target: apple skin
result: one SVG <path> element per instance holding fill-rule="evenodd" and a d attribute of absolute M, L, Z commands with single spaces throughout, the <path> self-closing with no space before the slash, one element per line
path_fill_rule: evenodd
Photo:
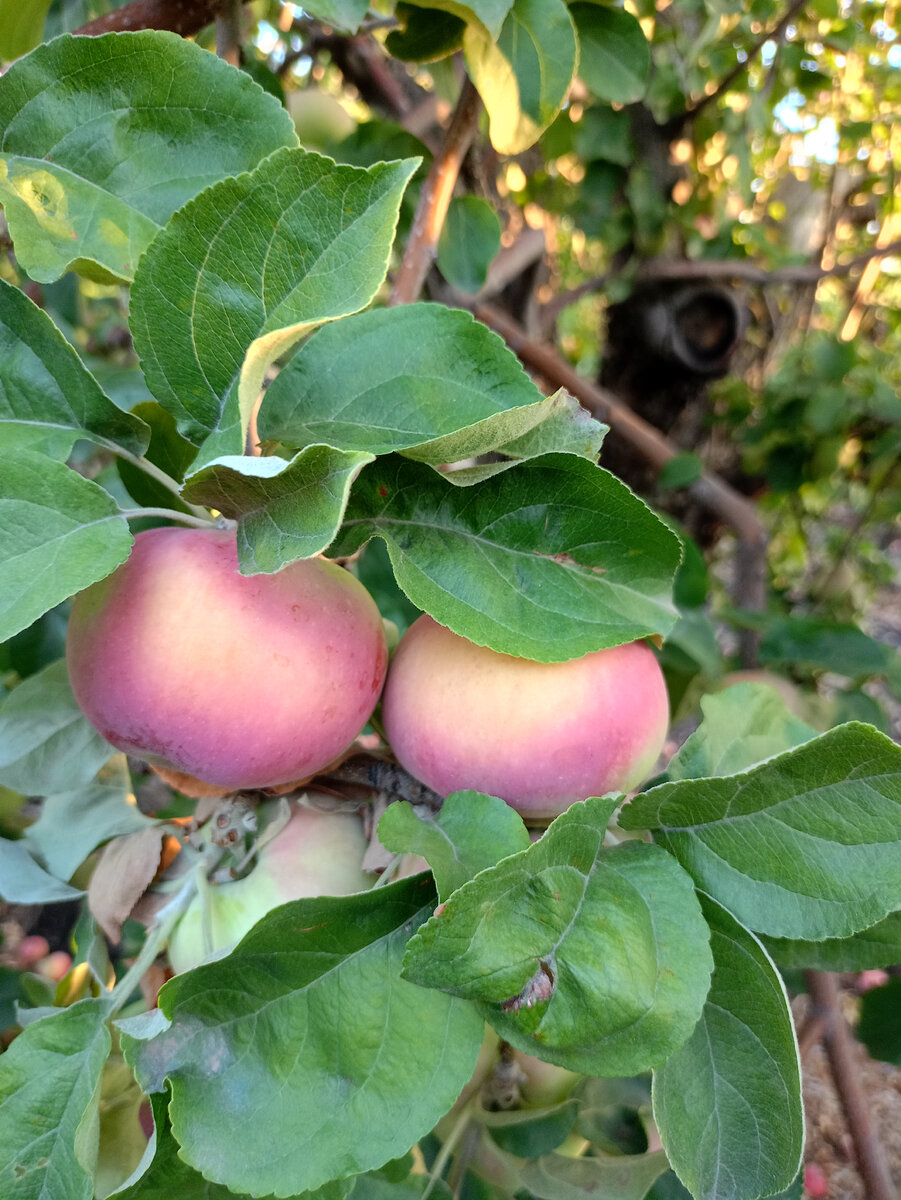
<path fill-rule="evenodd" d="M 362 861 L 367 845 L 362 819 L 355 813 L 329 812 L 295 804 L 290 820 L 283 830 L 260 850 L 256 864 L 251 873 L 238 880 L 210 886 L 206 898 L 209 939 L 208 949 L 204 938 L 204 903 L 197 894 L 170 936 L 168 954 L 174 972 L 180 973 L 226 953 L 270 910 L 291 900 L 317 896 L 346 895 L 371 888 L 374 878 L 362 871 Z"/>
<path fill-rule="evenodd" d="M 668 699 L 662 672 L 650 648 L 642 641 L 603 650 L 567 662 L 544 664 L 501 654 L 473 644 L 423 615 L 409 628 L 392 659 L 383 696 L 382 720 L 391 747 L 403 767 L 441 796 L 466 788 L 501 797 L 526 818 L 549 819 L 576 801 L 611 791 L 630 791 L 648 775 L 662 749 L 669 722 Z"/>
<path fill-rule="evenodd" d="M 67 657 L 70 681 L 78 703 L 96 729 L 117 748 L 149 762 L 231 790 L 265 788 L 312 776 L 345 750 L 368 719 L 381 693 L 387 662 L 387 647 L 379 611 L 363 585 L 347 571 L 322 559 L 300 560 L 273 574 L 239 575 L 235 532 L 162 527 L 139 533 L 127 563 L 75 597 L 68 630 Z"/>

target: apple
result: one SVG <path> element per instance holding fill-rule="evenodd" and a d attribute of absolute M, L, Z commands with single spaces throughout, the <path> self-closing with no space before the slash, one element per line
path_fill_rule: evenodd
<path fill-rule="evenodd" d="M 361 583 L 347 571 L 320 558 L 296 561 L 275 574 L 239 575 L 234 531 L 161 527 L 138 533 L 129 559 L 112 574 L 76 596 L 69 623 L 67 649 L 69 677 L 77 701 L 95 728 L 115 747 L 150 763 L 231 790 L 263 788 L 308 778 L 339 757 L 363 727 L 379 698 L 387 665 L 387 645 L 378 608 Z"/>
<path fill-rule="evenodd" d="M 371 888 L 374 879 L 361 869 L 367 843 L 362 818 L 356 813 L 324 811 L 296 803 L 286 827 L 261 849 L 252 872 L 238 880 L 208 886 L 204 896 L 196 895 L 170 936 L 168 952 L 172 968 L 177 974 L 190 969 L 203 961 L 227 953 L 270 910 L 289 901 L 306 897 L 345 895 Z"/>
<path fill-rule="evenodd" d="M 391 748 L 404 769 L 441 795 L 468 788 L 500 797 L 527 818 L 548 819 L 588 796 L 634 789 L 649 773 L 662 749 L 669 720 L 667 693 L 662 673 L 652 650 L 642 641 L 601 650 L 567 662 L 545 664 L 501 654 L 470 642 L 423 615 L 408 629 L 391 662 L 383 696 L 382 721 Z"/>

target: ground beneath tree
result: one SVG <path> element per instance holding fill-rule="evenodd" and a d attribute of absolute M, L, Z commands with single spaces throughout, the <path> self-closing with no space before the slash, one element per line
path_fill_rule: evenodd
<path fill-rule="evenodd" d="M 828 1187 L 827 1200 L 868 1200 L 865 1188 L 856 1167 L 853 1142 L 836 1092 L 823 1046 L 818 1043 L 805 1054 L 803 1065 L 804 1103 L 808 1131 L 803 1162 L 821 1167 Z M 860 1080 L 865 1092 L 870 1116 L 896 1187 L 901 1195 L 901 1069 L 870 1058 L 863 1046 L 855 1041 L 854 1050 Z M 796 998 L 792 1005 L 799 1028 L 803 1026 L 809 1007 L 809 998 L 805 995 Z M 843 997 L 846 1018 L 853 1024 L 856 1018 L 856 997 L 846 993 Z"/>

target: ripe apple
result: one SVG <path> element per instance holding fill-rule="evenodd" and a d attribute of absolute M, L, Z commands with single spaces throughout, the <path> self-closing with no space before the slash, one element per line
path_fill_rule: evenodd
<path fill-rule="evenodd" d="M 300 560 L 273 574 L 239 575 L 235 533 L 228 531 L 162 527 L 139 533 L 127 563 L 75 597 L 66 646 L 69 676 L 76 699 L 92 724 L 117 748 L 149 762 L 231 790 L 269 787 L 310 777 L 342 753 L 365 724 L 379 698 L 387 663 L 387 648 L 379 611 L 364 587 L 350 573 L 322 559 Z"/>
<path fill-rule="evenodd" d="M 196 895 L 170 937 L 168 954 L 175 973 L 187 971 L 205 960 L 227 953 L 270 910 L 293 899 L 326 895 L 346 895 L 371 888 L 373 878 L 362 871 L 362 861 L 367 845 L 362 819 L 355 813 L 322 811 L 296 804 L 285 828 L 260 850 L 254 870 L 240 879 L 210 886 L 204 898 Z"/>
<path fill-rule="evenodd" d="M 663 745 L 668 725 L 668 698 L 662 672 L 650 648 L 643 641 L 601 650 L 571 661 L 545 664 L 501 654 L 470 642 L 423 615 L 409 628 L 392 659 L 384 692 L 382 715 L 387 738 L 398 760 L 413 775 L 442 796 L 466 788 L 501 797 L 524 816 L 537 819 L 553 817 L 576 801 L 613 791 L 630 791 L 648 775 Z"/>

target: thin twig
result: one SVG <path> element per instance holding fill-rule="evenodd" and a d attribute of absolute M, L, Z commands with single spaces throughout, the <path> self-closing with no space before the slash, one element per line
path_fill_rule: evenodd
<path fill-rule="evenodd" d="M 660 469 L 681 452 L 661 432 L 634 412 L 615 395 L 578 375 L 552 348 L 537 344 L 507 315 L 486 304 L 474 303 L 471 308 L 477 318 L 500 334 L 522 361 L 536 370 L 552 384 L 563 387 L 610 426 L 611 430 L 626 441 L 652 466 Z M 740 542 L 736 575 L 735 601 L 740 607 L 753 611 L 760 611 L 765 606 L 767 533 L 754 505 L 713 472 L 705 471 L 688 489 L 692 496 L 733 529 Z M 757 634 L 747 629 L 743 636 L 741 654 L 743 665 L 753 665 Z"/>
<path fill-rule="evenodd" d="M 110 995 L 113 1013 L 117 1013 L 129 999 L 145 973 L 152 965 L 162 950 L 172 930 L 191 902 L 196 892 L 196 880 L 193 873 L 188 876 L 175 896 L 158 912 L 154 924 L 148 932 L 140 952 L 124 976 L 117 982 Z"/>
<path fill-rule="evenodd" d="M 209 514 L 206 509 L 187 503 L 180 494 L 180 484 L 148 459 L 135 455 L 121 447 L 117 446 L 112 448 L 117 456 L 142 471 L 171 493 L 181 502 L 185 504 L 191 514 L 201 520 L 209 520 Z"/>
<path fill-rule="evenodd" d="M 799 1055 L 802 1062 L 810 1052 L 822 1039 L 828 1024 L 828 1016 L 814 1007 L 797 1033 Z"/>
<path fill-rule="evenodd" d="M 236 526 L 233 521 L 226 522 L 220 519 L 215 519 L 211 517 L 201 518 L 175 510 L 166 509 L 161 507 L 143 507 L 134 509 L 124 509 L 118 514 L 127 520 L 150 518 L 156 518 L 167 519 L 187 525 L 194 528 L 207 529 L 220 529 Z"/>
<path fill-rule="evenodd" d="M 676 115 L 666 123 L 665 128 L 671 136 L 675 136 L 688 122 L 692 121 L 707 107 L 728 91 L 734 81 L 747 71 L 749 65 L 757 56 L 768 41 L 775 41 L 779 39 L 783 31 L 804 6 L 805 0 L 792 0 L 782 17 L 773 28 L 764 32 L 747 50 L 745 59 L 741 61 L 719 81 L 714 90 L 688 105 L 684 111 Z"/>
<path fill-rule="evenodd" d="M 467 76 L 464 81 L 458 102 L 441 148 L 432 165 L 422 189 L 413 224 L 389 303 L 394 305 L 414 302 L 418 298 L 436 253 L 439 236 L 444 223 L 462 163 L 476 130 L 481 104 L 477 91 Z"/>
<path fill-rule="evenodd" d="M 807 989 L 816 1008 L 825 1015 L 827 1023 L 823 1040 L 832 1076 L 856 1151 L 857 1163 L 868 1200 L 897 1200 L 897 1195 L 877 1136 L 872 1124 L 853 1051 L 853 1038 L 840 1012 L 838 983 L 834 974 L 809 969 L 804 975 Z"/>

